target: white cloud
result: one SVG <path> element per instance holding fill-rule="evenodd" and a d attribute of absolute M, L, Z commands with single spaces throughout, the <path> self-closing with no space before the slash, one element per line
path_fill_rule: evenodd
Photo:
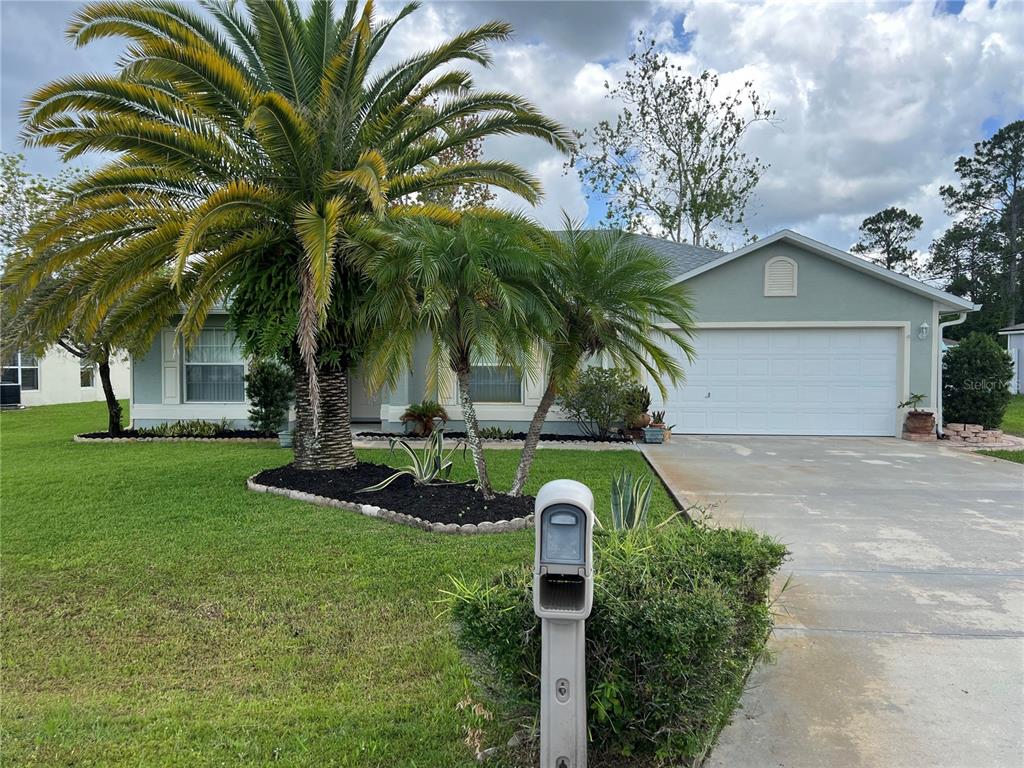
<path fill-rule="evenodd" d="M 615 113 L 615 105 L 605 98 L 604 82 L 620 76 L 637 30 L 643 28 L 662 41 L 675 43 L 674 57 L 690 71 L 713 68 L 730 86 L 751 79 L 778 112 L 778 125 L 756 127 L 747 149 L 771 164 L 751 208 L 750 229 L 762 235 L 787 225 L 843 248 L 855 241 L 859 220 L 889 205 L 903 205 L 926 218 L 917 247 L 924 248 L 947 224 L 936 188 L 952 180 L 952 162 L 984 136 L 983 124 L 1024 118 L 1024 40 L 1024 4 L 1010 0 L 970 0 L 958 15 L 936 14 L 932 0 L 902 4 L 887 3 L 693 2 L 682 3 L 576 2 L 429 2 L 396 30 L 388 50 L 394 58 L 434 45 L 459 30 L 492 18 L 506 18 L 518 28 L 515 40 L 496 48 L 494 66 L 475 75 L 479 86 L 523 93 L 544 111 L 572 128 L 585 128 Z M 72 72 L 110 68 L 119 46 L 103 40 L 79 53 L 68 48 L 61 32 L 75 4 L 4 1 L 3 10 L 3 149 L 16 150 L 16 101 L 35 85 Z M 535 139 L 496 139 L 488 143 L 487 153 L 521 162 L 544 182 L 547 195 L 536 213 L 546 224 L 557 223 L 562 207 L 579 216 L 584 204 L 577 179 L 563 176 L 561 156 Z M 54 167 L 53 153 L 36 152 L 31 160 L 38 169 Z M 396 2 L 384 5 L 384 15 L 399 7 Z"/>

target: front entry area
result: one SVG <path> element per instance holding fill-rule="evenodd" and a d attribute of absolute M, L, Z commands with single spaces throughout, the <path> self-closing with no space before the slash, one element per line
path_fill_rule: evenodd
<path fill-rule="evenodd" d="M 897 429 L 897 405 L 902 392 L 901 327 L 787 327 L 779 328 L 703 328 L 694 340 L 698 358 L 690 365 L 683 360 L 686 382 L 669 390 L 667 399 L 651 407 L 666 410 L 666 423 L 674 426 L 672 432 L 687 434 L 812 435 L 893 436 Z"/>

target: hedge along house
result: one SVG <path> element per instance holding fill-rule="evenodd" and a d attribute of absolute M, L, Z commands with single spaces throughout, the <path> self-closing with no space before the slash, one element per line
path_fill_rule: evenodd
<path fill-rule="evenodd" d="M 647 245 L 667 259 L 692 291 L 698 323 L 697 360 L 685 364 L 686 383 L 670 389 L 664 400 L 652 385 L 653 409 L 663 410 L 674 432 L 699 434 L 854 435 L 899 436 L 903 415 L 896 405 L 916 392 L 925 395 L 924 406 L 939 409 L 941 328 L 977 308 L 968 301 L 790 231 L 785 230 L 730 253 L 641 236 Z M 248 420 L 243 379 L 246 367 L 221 310 L 212 314 L 197 344 L 187 352 L 171 327 L 162 332 L 148 353 L 133 364 L 131 415 L 136 426 L 190 418 Z M 480 423 L 524 431 L 545 389 L 542 377 L 524 378 L 515 371 L 482 362 L 471 371 Z M 387 431 L 402 431 L 401 416 L 407 406 L 427 396 L 429 338 L 424 336 L 416 347 L 412 370 L 402 373 L 396 387 L 378 395 L 368 393 L 355 373 L 352 384 L 352 422 Z M 450 415 L 449 429 L 461 429 L 461 413 L 453 383 L 443 383 L 437 397 Z M 577 427 L 555 408 L 545 429 L 551 432 L 575 432 Z"/>

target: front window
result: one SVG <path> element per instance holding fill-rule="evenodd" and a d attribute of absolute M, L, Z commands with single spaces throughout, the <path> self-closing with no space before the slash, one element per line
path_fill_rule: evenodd
<path fill-rule="evenodd" d="M 204 329 L 195 344 L 185 352 L 185 393 L 187 402 L 243 402 L 245 397 L 244 384 L 244 363 L 233 333 L 224 329 Z"/>
<path fill-rule="evenodd" d="M 19 384 L 22 391 L 31 391 L 39 389 L 39 370 L 37 357 L 28 353 L 15 353 L 9 360 L 4 363 L 2 370 L 2 382 L 9 384 Z"/>
<path fill-rule="evenodd" d="M 82 361 L 80 365 L 80 386 L 83 388 L 91 388 L 95 386 L 96 370 L 96 366 L 93 362 Z"/>
<path fill-rule="evenodd" d="M 505 366 L 489 365 L 475 365 L 471 367 L 470 377 L 473 399 L 478 402 L 507 403 L 519 403 L 522 399 L 520 374 L 513 368 Z"/>

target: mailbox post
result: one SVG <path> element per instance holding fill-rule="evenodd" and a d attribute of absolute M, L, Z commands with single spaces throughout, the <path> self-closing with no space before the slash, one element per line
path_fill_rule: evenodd
<path fill-rule="evenodd" d="M 592 540 L 593 518 L 593 495 L 588 487 L 573 480 L 557 480 L 545 484 L 536 497 L 535 518 L 534 609 L 542 624 L 541 704 L 540 711 L 540 768 L 585 768 L 587 747 L 585 664 L 585 621 L 591 611 L 593 596 Z"/>

